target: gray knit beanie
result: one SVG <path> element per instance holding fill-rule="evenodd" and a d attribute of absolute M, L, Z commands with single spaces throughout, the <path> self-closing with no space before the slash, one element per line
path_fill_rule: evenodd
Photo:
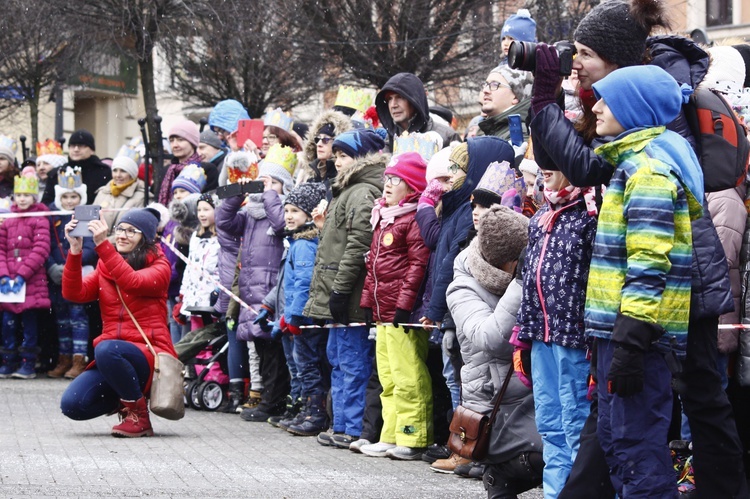
<path fill-rule="evenodd" d="M 533 73 L 529 71 L 523 71 L 510 68 L 508 65 L 499 65 L 490 71 L 490 73 L 498 73 L 506 80 L 516 98 L 520 101 L 531 98 L 533 85 Z"/>
<path fill-rule="evenodd" d="M 528 227 L 529 219 L 523 215 L 505 206 L 494 205 L 479 219 L 477 237 L 479 241 L 479 248 L 483 258 L 491 265 L 497 268 L 508 262 L 517 260 L 521 252 L 526 246 L 528 242 Z"/>

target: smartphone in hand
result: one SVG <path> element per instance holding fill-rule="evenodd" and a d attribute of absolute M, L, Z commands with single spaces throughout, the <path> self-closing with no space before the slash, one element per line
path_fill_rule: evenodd
<path fill-rule="evenodd" d="M 521 117 L 519 114 L 513 114 L 508 116 L 509 129 L 510 133 L 510 138 L 512 145 L 516 146 L 520 146 L 524 142 L 522 126 Z"/>
<path fill-rule="evenodd" d="M 93 233 L 88 228 L 88 222 L 100 219 L 100 206 L 96 205 L 79 205 L 74 208 L 74 217 L 78 222 L 75 228 L 69 233 L 73 237 L 93 237 Z"/>

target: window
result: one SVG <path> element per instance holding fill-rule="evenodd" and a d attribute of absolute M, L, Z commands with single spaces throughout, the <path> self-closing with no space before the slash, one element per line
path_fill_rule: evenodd
<path fill-rule="evenodd" d="M 732 24 L 732 0 L 706 0 L 706 25 L 711 26 L 728 25 Z"/>

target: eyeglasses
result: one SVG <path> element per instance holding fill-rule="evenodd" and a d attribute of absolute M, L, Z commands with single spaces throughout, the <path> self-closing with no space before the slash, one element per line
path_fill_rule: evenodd
<path fill-rule="evenodd" d="M 114 228 L 115 234 L 119 236 L 125 234 L 128 239 L 132 239 L 137 234 L 142 234 L 142 231 L 131 227 L 125 228 L 119 225 Z"/>
<path fill-rule="evenodd" d="M 230 135 L 230 132 L 221 128 L 217 127 L 212 127 L 212 129 L 218 137 L 225 137 Z"/>
<path fill-rule="evenodd" d="M 506 88 L 511 89 L 510 85 L 495 81 L 491 82 L 486 81 L 482 84 L 481 89 L 483 90 L 488 87 L 490 91 L 495 91 L 499 89 L 500 88 Z"/>
<path fill-rule="evenodd" d="M 270 134 L 268 135 L 264 135 L 262 136 L 262 140 L 268 141 L 269 143 L 278 141 L 278 137 L 276 135 Z"/>
<path fill-rule="evenodd" d="M 314 139 L 314 143 L 317 144 L 321 142 L 325 145 L 331 143 L 334 139 L 330 137 L 324 136 L 316 136 Z"/>
<path fill-rule="evenodd" d="M 384 183 L 386 184 L 390 183 L 393 186 L 397 186 L 401 183 L 403 179 L 397 176 L 389 175 L 385 175 L 384 178 Z"/>
<path fill-rule="evenodd" d="M 453 162 L 451 162 L 448 167 L 448 169 L 450 173 L 455 175 L 461 168 L 460 167 L 457 163 Z"/>

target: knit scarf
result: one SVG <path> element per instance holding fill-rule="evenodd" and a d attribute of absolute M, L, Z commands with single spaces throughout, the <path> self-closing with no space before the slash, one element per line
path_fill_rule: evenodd
<path fill-rule="evenodd" d="M 483 288 L 498 296 L 502 296 L 513 279 L 513 275 L 493 266 L 485 260 L 481 253 L 479 245 L 479 238 L 475 237 L 470 244 L 467 251 L 467 264 L 472 275 Z"/>
<path fill-rule="evenodd" d="M 376 228 L 379 221 L 381 227 L 385 227 L 395 222 L 395 219 L 416 210 L 418 205 L 414 202 L 403 203 L 405 204 L 389 207 L 385 206 L 385 200 L 381 198 L 382 199 L 377 200 L 372 210 L 370 222 L 373 230 Z"/>
<path fill-rule="evenodd" d="M 110 189 L 111 193 L 114 197 L 118 197 L 121 193 L 137 181 L 134 179 L 129 182 L 125 184 L 121 185 L 116 185 L 113 179 L 110 183 Z"/>
<path fill-rule="evenodd" d="M 257 193 L 248 195 L 245 203 L 244 208 L 249 214 L 253 219 L 260 220 L 266 218 L 267 216 L 264 205 L 262 199 L 262 194 Z"/>
<path fill-rule="evenodd" d="M 182 162 L 173 164 L 168 168 L 162 180 L 158 198 L 159 203 L 167 207 L 172 198 L 173 193 L 172 190 L 172 185 L 174 180 L 184 168 L 189 164 L 193 164 L 200 165 L 201 160 L 196 151 L 195 153 Z"/>
<path fill-rule="evenodd" d="M 538 221 L 538 227 L 543 228 L 546 232 L 550 232 L 556 219 L 561 212 L 575 205 L 581 195 L 583 196 L 589 215 L 596 216 L 597 210 L 595 199 L 595 189 L 591 187 L 580 188 L 569 185 L 559 190 L 544 189 L 544 195 L 549 205 L 549 209 L 541 215 Z"/>

